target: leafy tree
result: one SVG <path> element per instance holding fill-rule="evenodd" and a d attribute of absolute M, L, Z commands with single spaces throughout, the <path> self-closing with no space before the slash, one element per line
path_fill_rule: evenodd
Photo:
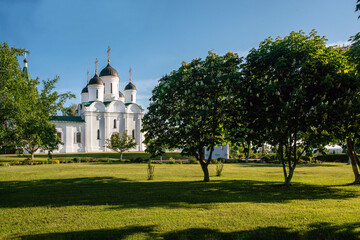
<path fill-rule="evenodd" d="M 105 146 L 115 151 L 120 153 L 120 157 L 121 161 L 123 157 L 123 152 L 125 152 L 125 151 L 135 147 L 136 146 L 136 142 L 125 133 L 127 132 L 124 132 L 121 137 L 119 133 L 114 133 L 111 137 L 110 139 L 106 139 L 105 142 Z"/>
<path fill-rule="evenodd" d="M 31 159 L 34 159 L 34 154 L 38 149 L 42 149 L 51 151 L 58 148 L 56 147 L 61 143 L 56 133 L 55 126 L 51 121 L 51 117 L 56 115 L 57 111 L 64 109 L 63 106 L 67 99 L 74 97 L 74 95 L 69 93 L 60 94 L 54 91 L 56 82 L 60 79 L 57 77 L 52 80 L 43 81 L 43 87 L 40 93 L 36 87 L 40 82 L 37 80 L 31 80 L 30 85 L 34 86 L 28 94 L 28 100 L 30 111 L 23 117 L 22 121 L 17 121 L 15 125 L 20 129 L 21 133 L 19 144 L 21 146 L 31 154 Z"/>
<path fill-rule="evenodd" d="M 246 127 L 250 129 L 249 133 L 256 133 L 253 143 L 259 145 L 266 142 L 275 147 L 279 158 L 282 162 L 285 182 L 286 185 L 290 185 L 297 163 L 300 157 L 315 146 L 328 143 L 331 137 L 326 131 L 329 110 L 338 103 L 337 95 L 332 93 L 337 91 L 340 86 L 344 76 L 343 72 L 347 68 L 345 59 L 336 48 L 326 47 L 326 37 L 319 37 L 314 29 L 308 36 L 303 32 L 291 32 L 289 36 L 274 39 L 269 38 L 262 42 L 258 49 L 252 49 L 247 57 L 242 70 L 242 77 L 237 85 L 243 97 L 242 113 L 247 121 Z"/>
<path fill-rule="evenodd" d="M 34 152 L 39 148 L 48 149 L 56 149 L 59 142 L 56 136 L 55 127 L 50 121 L 51 116 L 56 115 L 57 111 L 62 110 L 64 102 L 69 98 L 74 97 L 71 93 L 59 94 L 54 90 L 58 78 L 53 80 L 43 81 L 44 87 L 40 93 L 37 88 L 39 84 L 38 79 L 34 80 L 24 74 L 21 70 L 17 60 L 17 56 L 22 56 L 26 50 L 11 47 L 5 42 L 0 44 L 0 143 L 0 148 L 11 148 L 20 147 L 29 151 L 33 157 Z"/>
<path fill-rule="evenodd" d="M 69 106 L 64 108 L 63 112 L 62 110 L 63 116 L 76 116 L 77 112 L 78 105 L 73 103 Z"/>
<path fill-rule="evenodd" d="M 11 149 L 15 147 L 19 139 L 19 134 L 20 132 L 19 127 L 15 123 L 22 120 L 23 117 L 29 112 L 28 95 L 31 86 L 29 86 L 17 60 L 17 56 L 22 56 L 25 52 L 25 50 L 9 46 L 5 41 L 4 43 L 0 43 L 0 113 L 0 151 L 6 151 L 6 149 Z"/>
<path fill-rule="evenodd" d="M 216 53 L 210 52 L 205 60 L 200 59 L 196 59 L 189 63 L 183 62 L 181 67 L 177 70 L 168 75 L 163 76 L 153 91 L 149 108 L 143 119 L 143 130 L 145 133 L 145 143 L 150 146 L 148 150 L 153 156 L 162 152 L 164 144 L 170 148 L 176 148 L 181 149 L 183 155 L 194 156 L 200 162 L 203 173 L 205 182 L 209 181 L 208 165 L 211 160 L 214 147 L 226 143 L 225 136 L 227 132 L 225 125 L 226 114 L 224 112 L 229 101 L 228 95 L 233 90 L 229 87 L 229 83 L 238 77 L 238 73 L 240 61 L 239 57 L 235 54 L 230 52 L 220 57 Z M 205 159 L 205 147 L 209 149 L 210 153 L 208 159 Z"/>
<path fill-rule="evenodd" d="M 350 38 L 351 44 L 349 48 L 338 48 L 338 50 L 348 57 L 348 59 L 352 65 L 350 69 L 346 69 L 342 71 L 346 76 L 342 81 L 340 89 L 336 93 L 339 99 L 337 106 L 333 108 L 332 107 L 328 125 L 332 127 L 329 131 L 334 135 L 334 142 L 339 143 L 345 149 L 350 161 L 355 179 L 354 180 L 354 184 L 360 184 L 360 162 L 356 152 L 356 146 L 360 146 L 360 134 L 359 129 L 360 117 L 359 113 L 360 103 L 360 80 L 359 76 L 360 64 L 360 33 L 358 33 Z M 360 0 L 357 0 L 356 11 L 360 11 Z"/>

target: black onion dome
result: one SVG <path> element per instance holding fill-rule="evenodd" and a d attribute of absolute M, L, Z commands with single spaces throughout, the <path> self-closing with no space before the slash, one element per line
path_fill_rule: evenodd
<path fill-rule="evenodd" d="M 130 82 L 126 85 L 126 86 L 124 90 L 136 90 L 136 89 L 135 85 Z"/>
<path fill-rule="evenodd" d="M 88 85 L 86 85 L 82 90 L 81 94 L 82 93 L 88 93 Z"/>
<path fill-rule="evenodd" d="M 113 67 L 112 68 L 108 62 L 108 65 L 103 69 L 101 71 L 99 76 L 101 77 L 104 76 L 114 76 L 118 77 L 118 73 Z"/>
<path fill-rule="evenodd" d="M 119 96 L 120 98 L 125 96 L 123 94 L 120 90 L 119 92 Z"/>
<path fill-rule="evenodd" d="M 96 74 L 95 74 L 93 78 L 90 80 L 89 85 L 102 85 L 104 84 L 101 78 Z"/>

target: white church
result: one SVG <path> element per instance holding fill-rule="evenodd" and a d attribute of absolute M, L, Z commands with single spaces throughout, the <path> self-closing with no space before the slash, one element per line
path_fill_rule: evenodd
<path fill-rule="evenodd" d="M 144 139 L 144 135 L 141 131 L 142 125 L 142 119 L 144 115 L 144 110 L 136 102 L 136 95 L 137 91 L 135 86 L 131 80 L 131 68 L 129 71 L 129 81 L 124 88 L 124 95 L 121 91 L 120 80 L 118 73 L 110 64 L 110 48 L 108 48 L 108 65 L 97 74 L 97 58 L 95 62 L 95 74 L 89 81 L 89 72 L 86 86 L 82 89 L 81 96 L 81 102 L 78 106 L 76 116 L 57 116 L 53 117 L 52 121 L 55 125 L 57 133 L 60 138 L 62 143 L 57 150 L 52 151 L 56 153 L 93 152 L 104 152 L 113 151 L 105 147 L 105 140 L 110 138 L 115 133 L 126 134 L 134 140 L 138 145 L 129 151 L 145 151 L 145 146 L 143 143 Z M 213 159 L 221 157 L 226 159 L 229 158 L 229 145 L 214 148 Z M 25 55 L 23 72 L 27 78 L 31 78 L 27 67 L 27 60 Z M 209 153 L 207 149 L 205 153 L 207 158 Z M 44 152 L 42 149 L 38 152 Z"/>
<path fill-rule="evenodd" d="M 59 145 L 59 149 L 53 152 L 63 153 L 82 152 L 100 152 L 113 151 L 105 147 L 105 140 L 111 138 L 112 134 L 116 133 L 125 134 L 134 139 L 137 145 L 132 151 L 144 151 L 142 127 L 141 125 L 144 111 L 136 102 L 136 87 L 131 81 L 131 68 L 129 71 L 129 81 L 124 88 L 124 93 L 120 92 L 121 87 L 120 80 L 118 73 L 110 64 L 110 47 L 108 50 L 108 63 L 106 67 L 100 71 L 99 76 L 97 73 L 97 59 L 95 63 L 95 74 L 92 78 L 87 80 L 87 85 L 82 89 L 81 96 L 81 102 L 78 106 L 77 112 L 77 116 L 55 116 L 52 121 L 55 124 L 58 135 L 63 143 L 63 145 Z"/>

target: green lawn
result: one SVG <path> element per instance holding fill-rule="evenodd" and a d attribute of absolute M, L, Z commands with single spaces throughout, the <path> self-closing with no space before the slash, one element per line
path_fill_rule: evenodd
<path fill-rule="evenodd" d="M 215 177 L 215 165 L 210 165 L 211 182 L 207 183 L 200 182 L 202 174 L 199 164 L 155 164 L 155 181 L 146 181 L 146 164 L 122 164 L 76 163 L 44 165 L 0 167 L 0 239 L 194 239 L 360 239 L 360 186 L 346 185 L 353 180 L 351 167 L 345 164 L 327 164 L 312 166 L 300 166 L 296 169 L 292 187 L 288 188 L 281 185 L 283 178 L 281 166 L 273 164 L 225 164 L 222 177 Z"/>
<path fill-rule="evenodd" d="M 68 153 L 64 154 L 60 153 L 56 154 L 52 154 L 53 159 L 60 160 L 60 161 L 65 160 L 73 160 L 73 158 L 92 158 L 96 160 L 98 159 L 105 160 L 118 161 L 120 158 L 120 154 L 116 152 L 100 152 L 96 153 Z M 12 154 L 2 154 L 0 157 L 0 163 L 3 163 L 15 161 L 22 161 L 27 158 L 31 158 L 29 154 L 20 155 Z M 132 159 L 136 158 L 149 159 L 159 159 L 159 157 L 151 158 L 149 153 L 141 152 L 124 152 L 123 159 Z M 163 160 L 167 160 L 171 157 L 175 159 L 194 159 L 193 157 L 183 156 L 178 152 L 166 152 L 163 156 Z M 34 161 L 43 161 L 48 159 L 48 154 L 35 154 Z"/>

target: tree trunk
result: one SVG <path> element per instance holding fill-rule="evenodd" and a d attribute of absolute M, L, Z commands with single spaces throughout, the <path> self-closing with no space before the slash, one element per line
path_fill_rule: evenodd
<path fill-rule="evenodd" d="M 35 151 L 31 152 L 31 160 L 34 160 L 34 152 Z"/>
<path fill-rule="evenodd" d="M 359 169 L 360 167 L 359 160 L 356 153 L 353 140 L 351 138 L 348 138 L 346 139 L 347 143 L 347 152 L 348 156 L 351 160 L 352 169 L 354 174 L 355 180 L 354 179 L 354 184 L 360 184 L 360 178 Z"/>
<path fill-rule="evenodd" d="M 121 152 L 121 156 L 120 160 L 124 159 L 123 158 L 123 152 Z"/>
<path fill-rule="evenodd" d="M 292 167 L 289 171 L 288 177 L 287 175 L 285 178 L 285 186 L 291 186 L 291 182 L 295 168 L 296 167 Z"/>
<path fill-rule="evenodd" d="M 209 182 L 210 181 L 208 168 L 208 164 L 203 161 L 205 160 L 200 160 L 201 167 L 204 174 L 204 180 L 202 181 L 207 182 Z"/>
<path fill-rule="evenodd" d="M 202 181 L 206 182 L 209 182 L 210 180 L 209 176 L 208 165 L 210 161 L 205 161 L 205 150 L 206 149 L 202 148 L 198 150 L 199 152 L 199 159 L 202 170 L 204 174 L 204 180 Z M 211 157 L 212 152 L 210 152 L 209 160 Z"/>

